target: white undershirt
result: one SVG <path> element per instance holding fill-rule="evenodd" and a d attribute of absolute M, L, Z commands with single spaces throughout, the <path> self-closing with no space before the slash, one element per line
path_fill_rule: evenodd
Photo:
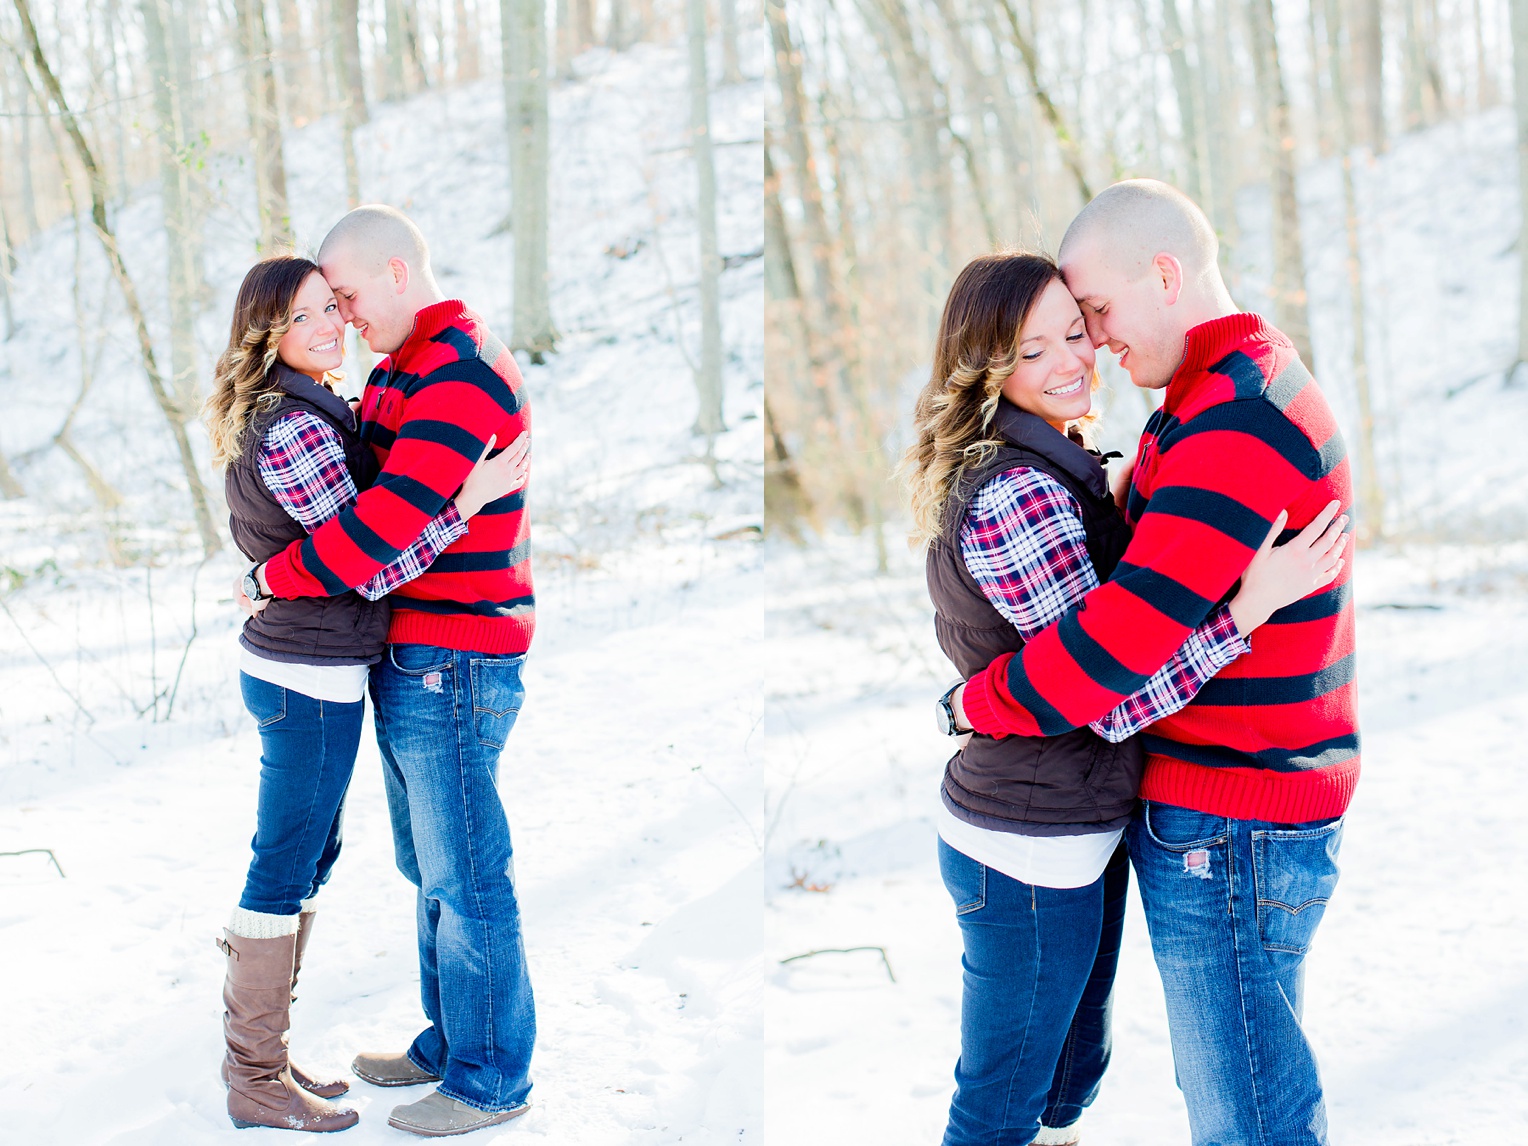
<path fill-rule="evenodd" d="M 959 820 L 941 800 L 936 822 L 939 835 L 946 844 L 972 859 L 1016 880 L 1035 886 L 1060 889 L 1084 887 L 1101 877 L 1123 834 L 1123 829 L 1076 835 L 1052 836 L 1030 836 L 981 828 Z"/>
<path fill-rule="evenodd" d="M 365 695 L 369 673 L 368 665 L 315 665 L 272 660 L 261 656 L 241 644 L 240 671 L 263 681 L 296 691 L 312 698 L 333 703 L 353 703 L 362 700 Z"/>

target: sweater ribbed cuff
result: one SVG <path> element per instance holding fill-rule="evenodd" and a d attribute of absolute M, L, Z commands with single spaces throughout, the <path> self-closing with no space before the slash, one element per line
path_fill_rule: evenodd
<path fill-rule="evenodd" d="M 292 560 L 286 551 L 282 551 L 268 561 L 265 566 L 265 579 L 272 595 L 277 598 L 292 599 L 311 594 L 299 584 L 292 568 Z"/>
<path fill-rule="evenodd" d="M 1005 654 L 968 681 L 961 698 L 963 710 L 967 721 L 974 730 L 985 735 L 1000 737 L 1008 735 L 1011 730 L 1004 726 L 1003 718 L 1004 708 L 1003 699 L 997 693 L 995 680 L 1006 673 L 1013 654 Z"/>

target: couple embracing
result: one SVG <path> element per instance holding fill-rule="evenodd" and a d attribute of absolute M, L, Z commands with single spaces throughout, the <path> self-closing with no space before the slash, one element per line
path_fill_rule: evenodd
<path fill-rule="evenodd" d="M 1166 999 L 1175 1067 L 1196 1146 L 1316 1146 L 1327 1142 L 1326 1112 L 1315 1057 L 1301 1026 L 1304 959 L 1335 883 L 1343 817 L 1359 775 L 1352 599 L 1343 557 L 1352 485 L 1344 445 L 1326 401 L 1285 335 L 1235 306 L 1219 274 L 1215 234 L 1197 205 L 1164 183 L 1136 179 L 1107 188 L 1070 224 L 1055 262 L 1031 253 L 984 256 L 962 270 L 947 301 L 906 467 L 942 647 L 964 677 L 940 699 L 941 727 L 964 740 L 943 776 L 938 854 L 964 943 L 961 1048 L 944 1146 L 1075 1144 L 1110 1057 L 1110 1010 L 1130 870 L 1133 866 Z M 1138 387 L 1165 391 L 1132 463 L 1111 485 L 1091 439 L 1095 348 L 1108 345 Z"/>
<path fill-rule="evenodd" d="M 224 467 L 232 536 L 253 565 L 240 581 L 242 695 L 259 728 L 262 750 L 253 862 L 220 946 L 226 957 L 223 1075 L 233 1124 L 327 1133 L 356 1124 L 357 1112 L 334 1102 L 348 1083 L 305 1071 L 287 1057 L 288 1004 L 310 940 L 318 895 L 340 851 L 343 807 L 362 730 L 364 695 L 370 691 L 398 867 L 415 886 L 422 1003 L 428 1025 L 404 1052 L 358 1054 L 352 1070 L 375 1086 L 440 1084 L 423 1099 L 393 1109 L 391 1125 L 424 1136 L 455 1135 L 505 1121 L 527 1110 L 535 1017 L 520 928 L 509 828 L 496 784 L 498 759 L 524 698 L 520 672 L 534 631 L 534 613 L 524 492 L 529 464 L 529 413 L 513 357 L 471 309 L 440 291 L 421 231 L 392 207 L 364 206 L 346 214 L 325 239 L 315 261 L 285 254 L 264 259 L 247 272 L 205 411 L 216 463 Z M 382 356 L 356 405 L 333 390 L 347 322 Z"/>

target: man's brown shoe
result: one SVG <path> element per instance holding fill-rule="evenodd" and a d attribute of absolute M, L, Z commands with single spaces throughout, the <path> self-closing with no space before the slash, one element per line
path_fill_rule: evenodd
<path fill-rule="evenodd" d="M 352 1070 L 359 1077 L 375 1085 L 387 1087 L 408 1086 L 440 1081 L 440 1077 L 419 1069 L 404 1053 L 395 1054 L 383 1053 L 363 1053 L 356 1056 L 352 1064 Z"/>
<path fill-rule="evenodd" d="M 444 1096 L 437 1089 L 417 1102 L 395 1107 L 389 1119 L 389 1125 L 425 1137 L 448 1136 L 462 1134 L 505 1122 L 526 1112 L 529 1108 L 529 1102 L 505 1111 L 484 1111 Z"/>

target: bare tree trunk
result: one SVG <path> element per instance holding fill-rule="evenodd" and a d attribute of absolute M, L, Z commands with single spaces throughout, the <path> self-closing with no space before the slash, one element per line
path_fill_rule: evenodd
<path fill-rule="evenodd" d="M 360 185 L 358 159 L 354 138 L 356 129 L 370 120 L 366 101 L 358 31 L 358 0 L 333 0 L 333 11 L 336 34 L 334 46 L 336 71 L 343 98 L 341 126 L 343 160 L 346 174 L 347 204 L 352 209 L 360 203 Z"/>
<path fill-rule="evenodd" d="M 1366 142 L 1374 154 L 1378 155 L 1387 149 L 1387 140 L 1383 88 L 1383 49 L 1382 0 L 1353 0 L 1359 15 L 1354 29 L 1354 44 L 1358 65 L 1357 71 L 1362 83 Z"/>
<path fill-rule="evenodd" d="M 606 36 L 606 45 L 616 51 L 624 50 L 629 44 L 627 28 L 626 0 L 609 0 L 609 11 Z"/>
<path fill-rule="evenodd" d="M 997 140 L 1007 168 L 1007 178 L 1012 181 L 1015 207 L 1022 203 L 1021 187 L 1029 183 L 1026 160 L 1022 144 L 1023 130 L 1019 122 L 1013 100 L 1001 76 L 993 77 L 983 72 L 965 32 L 962 21 L 953 0 L 933 0 L 946 29 L 948 39 L 968 78 L 967 83 L 974 100 L 984 101 L 998 123 Z M 1003 229 L 987 219 L 989 233 L 995 229 L 1000 235 Z M 983 109 L 979 107 L 971 113 L 978 118 Z"/>
<path fill-rule="evenodd" d="M 823 206 L 821 185 L 806 128 L 806 106 L 799 59 L 791 36 L 785 0 L 766 0 L 765 7 L 781 100 L 785 143 L 801 205 L 803 238 L 811 271 L 811 287 L 804 297 L 809 362 L 813 376 L 813 389 L 826 421 L 833 420 L 838 395 L 849 391 L 849 365 L 845 348 L 848 339 L 842 302 L 832 260 L 833 242 Z"/>
<path fill-rule="evenodd" d="M 1514 100 L 1518 145 L 1520 196 L 1520 231 L 1518 245 L 1520 272 L 1519 338 L 1517 356 L 1517 369 L 1521 373 L 1523 363 L 1528 363 L 1528 0 L 1510 0 L 1511 30 L 1514 72 Z"/>
<path fill-rule="evenodd" d="M 1291 339 L 1304 362 L 1314 364 L 1310 343 L 1304 265 L 1297 194 L 1295 144 L 1275 33 L 1272 0 L 1252 0 L 1248 7 L 1252 54 L 1269 155 L 1273 204 L 1273 291 L 1276 325 Z"/>
<path fill-rule="evenodd" d="M 1181 138 L 1185 153 L 1185 163 L 1188 178 L 1187 193 L 1197 203 L 1204 204 L 1211 181 L 1208 175 L 1201 119 L 1196 97 L 1196 87 L 1186 51 L 1187 42 L 1175 0 L 1161 0 L 1162 6 L 1165 45 L 1173 77 L 1179 113 Z"/>
<path fill-rule="evenodd" d="M 39 232 L 40 228 L 36 202 L 36 192 L 33 176 L 34 162 L 34 146 L 32 138 L 32 110 L 28 96 L 28 85 L 23 76 L 18 76 L 16 84 L 18 96 L 13 96 L 7 90 L 7 105 L 21 109 L 20 124 L 20 158 L 22 218 L 26 231 L 24 240 L 29 240 Z M 5 71 L 9 80 L 9 69 Z"/>
<path fill-rule="evenodd" d="M 399 0 L 404 45 L 410 77 L 406 90 L 413 91 L 430 88 L 429 72 L 425 62 L 418 9 L 415 0 Z"/>
<path fill-rule="evenodd" d="M 942 299 L 949 270 L 956 253 L 954 230 L 954 200 L 951 165 L 942 140 L 942 130 L 949 130 L 947 103 L 929 60 L 920 50 L 902 0 L 862 0 L 865 17 L 881 41 L 894 82 L 905 111 L 906 127 L 916 191 L 916 205 L 922 221 L 923 249 L 928 254 L 921 277 L 928 309 L 936 310 Z"/>
<path fill-rule="evenodd" d="M 1341 153 L 1348 278 L 1353 333 L 1352 364 L 1360 414 L 1359 434 L 1360 498 L 1361 505 L 1360 534 L 1370 540 L 1378 539 L 1384 533 L 1384 498 L 1377 468 L 1372 407 L 1366 349 L 1364 291 L 1358 214 L 1353 174 L 1354 123 L 1340 48 L 1340 0 L 1324 0 L 1331 96 L 1337 111 L 1337 145 Z"/>
<path fill-rule="evenodd" d="M 173 14 L 166 0 L 141 0 L 147 59 L 153 80 L 163 218 L 167 237 L 167 277 L 170 319 L 171 391 L 187 419 L 197 407 L 197 371 L 195 325 L 197 293 L 201 278 L 196 262 L 196 240 L 186 134 L 182 114 L 184 95 L 172 75 L 164 18 Z"/>
<path fill-rule="evenodd" d="M 5 331 L 3 340 L 8 342 L 14 335 L 16 327 L 11 294 L 12 278 L 18 264 L 15 256 L 8 213 L 5 206 L 5 195 L 3 183 L 4 170 L 0 170 L 0 304 L 3 308 Z"/>
<path fill-rule="evenodd" d="M 718 0 L 721 30 L 722 56 L 723 71 L 722 82 L 728 84 L 742 82 L 743 76 L 740 67 L 738 40 L 739 33 L 736 6 L 737 0 Z"/>
<path fill-rule="evenodd" d="M 121 90 L 117 49 L 118 30 L 121 23 L 118 0 L 108 0 L 105 9 L 105 38 L 107 50 L 106 68 L 109 82 L 106 89 L 107 96 L 115 103 L 121 99 Z M 126 116 L 112 116 L 115 166 L 117 173 L 117 183 L 125 195 L 129 184 L 126 143 Z"/>
<path fill-rule="evenodd" d="M 105 177 L 65 99 L 62 89 L 42 50 L 27 0 L 13 0 L 21 22 L 24 38 L 65 129 L 88 176 L 92 203 L 92 220 L 136 329 L 141 359 L 153 393 L 175 439 L 182 468 L 187 481 L 197 527 L 207 557 L 217 552 L 221 545 L 210 512 L 206 494 L 179 409 L 158 368 L 138 294 L 124 262 L 106 214 L 107 187 Z"/>
<path fill-rule="evenodd" d="M 1328 98 L 1323 92 L 1321 60 L 1324 45 L 1320 32 L 1320 4 L 1315 0 L 1307 0 L 1306 11 L 1307 54 L 1310 62 L 1309 77 L 1312 114 L 1319 155 L 1324 158 L 1332 154 L 1333 142 L 1329 110 L 1327 106 Z"/>
<path fill-rule="evenodd" d="M 1500 97 L 1497 87 L 1495 75 L 1488 62 L 1484 36 L 1484 14 L 1480 0 L 1472 0 L 1472 18 L 1476 79 L 1476 99 L 1477 111 L 1495 105 Z"/>
<path fill-rule="evenodd" d="M 549 137 L 547 59 L 544 3 L 540 0 L 501 0 L 502 47 L 512 191 L 511 215 L 514 246 L 513 332 L 509 348 L 529 350 L 532 362 L 542 363 L 545 353 L 554 349 L 557 336 L 550 315 L 548 255 L 549 200 L 548 195 Z"/>
<path fill-rule="evenodd" d="M 468 82 L 478 79 L 481 68 L 480 54 L 477 36 L 477 22 L 475 8 L 469 5 L 469 0 L 455 0 L 454 15 L 457 70 L 456 79 L 461 82 Z"/>
<path fill-rule="evenodd" d="M 576 52 L 581 52 L 596 42 L 595 24 L 595 0 L 571 0 L 575 33 Z"/>
<path fill-rule="evenodd" d="M 1064 163 L 1074 179 L 1082 202 L 1087 203 L 1093 196 L 1084 170 L 1080 149 L 1060 110 L 1054 103 L 1040 77 L 1038 57 L 1033 44 L 1023 28 L 1012 0 L 1000 0 L 1007 17 L 1013 41 L 1021 55 L 1035 100 L 1056 138 Z"/>
<path fill-rule="evenodd" d="M 316 114 L 315 90 L 302 41 L 302 24 L 297 0 L 280 0 L 277 6 L 278 16 L 280 72 L 280 92 L 286 98 L 288 120 L 297 123 L 305 122 Z"/>
<path fill-rule="evenodd" d="M 1219 261 L 1223 277 L 1234 298 L 1240 293 L 1236 253 L 1240 243 L 1239 221 L 1236 211 L 1236 195 L 1238 180 L 1238 87 L 1230 77 L 1232 23 L 1225 0 L 1205 0 L 1214 19 L 1202 7 L 1197 11 L 1196 26 L 1199 50 L 1201 90 L 1205 92 L 1202 106 L 1205 110 L 1208 163 L 1212 184 L 1209 213 L 1220 241 Z M 1206 85 L 1213 80 L 1213 95 Z"/>
<path fill-rule="evenodd" d="M 716 182 L 709 114 L 709 82 L 706 53 L 706 0 L 687 0 L 690 103 L 690 142 L 697 175 L 697 215 L 700 260 L 701 358 L 695 377 L 699 401 L 699 411 L 692 432 L 712 436 L 725 430 L 723 413 L 722 338 L 719 292 L 721 261 L 718 247 L 716 208 Z"/>
<path fill-rule="evenodd" d="M 385 57 L 384 62 L 384 101 L 391 102 L 403 98 L 407 93 L 405 74 L 405 63 L 406 51 L 401 0 L 384 0 Z"/>
<path fill-rule="evenodd" d="M 240 49 L 246 63 L 245 86 L 254 146 L 257 201 L 260 223 L 259 247 L 263 252 L 292 242 L 276 84 L 261 0 L 234 0 L 239 30 Z"/>

